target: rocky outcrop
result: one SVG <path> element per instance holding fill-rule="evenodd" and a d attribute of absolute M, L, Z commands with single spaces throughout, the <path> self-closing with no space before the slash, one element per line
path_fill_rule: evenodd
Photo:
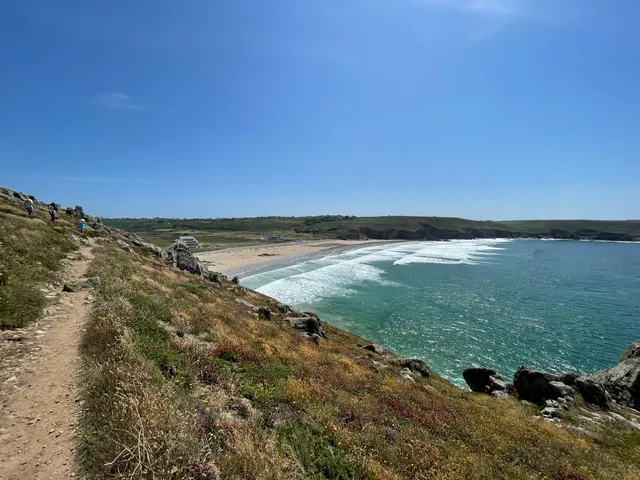
<path fill-rule="evenodd" d="M 183 242 L 175 242 L 165 251 L 167 260 L 175 267 L 188 272 L 201 276 L 207 280 L 214 282 L 218 277 L 211 273 L 203 262 L 194 256 Z"/>
<path fill-rule="evenodd" d="M 384 354 L 384 350 L 382 346 L 378 344 L 368 344 L 361 347 L 364 349 L 380 355 Z"/>
<path fill-rule="evenodd" d="M 424 378 L 429 378 L 430 374 L 430 366 L 424 360 L 415 358 L 409 359 L 401 359 L 400 362 L 403 367 L 411 371 L 415 371 L 420 373 Z"/>
<path fill-rule="evenodd" d="M 501 375 L 492 369 L 484 367 L 474 367 L 463 370 L 463 376 L 466 382 L 472 391 L 481 393 L 492 394 L 496 391 L 505 391 L 507 387 L 506 383 L 503 380 Z"/>
<path fill-rule="evenodd" d="M 542 406 L 546 400 L 561 398 L 573 398 L 573 389 L 569 386 L 561 382 L 559 376 L 544 372 L 538 371 L 522 366 L 516 372 L 514 378 L 514 387 L 520 399 L 530 401 Z"/>
<path fill-rule="evenodd" d="M 633 342 L 627 349 L 623 354 L 619 361 L 619 363 L 629 359 L 634 358 L 640 357 L 640 342 Z"/>
<path fill-rule="evenodd" d="M 640 357 L 632 357 L 621 362 L 613 368 L 597 372 L 582 379 L 584 383 L 600 385 L 618 404 L 640 410 Z M 599 401 L 594 403 L 600 405 L 603 403 L 600 396 L 592 397 Z"/>
<path fill-rule="evenodd" d="M 576 389 L 583 398 L 585 402 L 598 406 L 604 409 L 609 409 L 611 398 L 609 394 L 606 390 L 603 385 L 586 376 L 576 378 L 575 385 Z"/>
<path fill-rule="evenodd" d="M 319 318 L 316 314 L 304 312 L 304 316 L 287 318 L 287 320 L 291 326 L 310 336 L 315 335 L 325 338 L 327 337 L 322 328 L 322 324 Z"/>

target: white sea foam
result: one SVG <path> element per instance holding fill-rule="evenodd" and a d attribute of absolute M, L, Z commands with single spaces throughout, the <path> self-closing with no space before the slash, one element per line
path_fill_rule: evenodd
<path fill-rule="evenodd" d="M 479 264 L 502 249 L 497 245 L 508 240 L 490 240 L 463 240 L 444 242 L 418 242 L 375 246 L 362 248 L 307 261 L 299 264 L 246 278 L 245 283 L 263 293 L 284 302 L 295 304 L 310 304 L 328 297 L 340 297 L 349 296 L 355 293 L 354 286 L 368 284 L 396 285 L 384 278 L 385 272 L 381 264 L 388 263 L 399 266 L 416 263 L 447 264 Z"/>
<path fill-rule="evenodd" d="M 427 242 L 420 245 L 420 249 L 395 261 L 394 265 L 405 265 L 415 263 L 456 264 L 465 264 L 474 265 L 486 260 L 485 256 L 492 255 L 503 249 L 495 245 L 509 240 L 490 239 L 492 240 L 457 240 L 445 242 Z"/>

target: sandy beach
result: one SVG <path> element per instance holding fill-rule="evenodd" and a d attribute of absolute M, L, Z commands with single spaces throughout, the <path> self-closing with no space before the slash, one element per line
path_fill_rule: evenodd
<path fill-rule="evenodd" d="M 207 264 L 210 270 L 222 273 L 226 275 L 240 275 L 264 267 L 285 262 L 307 255 L 324 252 L 329 253 L 333 250 L 377 244 L 382 242 L 371 240 L 364 241 L 348 240 L 323 240 L 319 241 L 270 244 L 226 249 L 215 251 L 199 253 L 195 255 Z"/>

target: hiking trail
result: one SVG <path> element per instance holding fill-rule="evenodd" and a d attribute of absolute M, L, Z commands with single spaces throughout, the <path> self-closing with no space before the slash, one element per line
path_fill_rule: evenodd
<path fill-rule="evenodd" d="M 78 394 L 76 382 L 79 365 L 78 348 L 93 298 L 90 289 L 63 293 L 61 285 L 57 287 L 50 285 L 46 290 L 48 299 L 53 300 L 41 319 L 24 328 L 8 331 L 0 331 L 0 453 L 0 480 L 35 479 L 55 480 L 73 478 L 76 472 L 75 449 L 75 435 Z M 90 246 L 82 246 L 65 260 L 66 267 L 63 271 L 64 283 L 81 282 L 93 257 Z"/>

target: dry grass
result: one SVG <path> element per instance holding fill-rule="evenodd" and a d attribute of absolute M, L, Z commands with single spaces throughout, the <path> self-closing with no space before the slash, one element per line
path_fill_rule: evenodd
<path fill-rule="evenodd" d="M 38 319 L 46 302 L 44 294 L 40 289 L 48 282 L 53 280 L 56 272 L 60 269 L 62 259 L 76 247 L 69 239 L 69 235 L 73 230 L 72 224 L 63 217 L 53 225 L 48 219 L 48 215 L 40 208 L 32 219 L 26 216 L 25 211 L 11 204 L 0 203 L 0 329 L 18 328 Z"/>
<path fill-rule="evenodd" d="M 99 305 L 83 338 L 83 364 L 84 403 L 81 422 L 82 468 L 87 478 L 262 479 L 328 478 L 389 479 L 625 479 L 640 479 L 640 433 L 608 427 L 584 436 L 533 418 L 530 409 L 514 400 L 497 401 L 491 397 L 467 393 L 434 375 L 427 381 L 417 376 L 415 384 L 403 380 L 391 354 L 384 358 L 359 349 L 360 338 L 328 326 L 329 340 L 317 346 L 297 334 L 274 314 L 273 322 L 259 321 L 252 310 L 235 299 L 276 309 L 275 301 L 224 282 L 221 287 L 167 268 L 157 260 L 110 249 L 100 251 L 91 269 L 103 279 L 99 294 Z M 372 359 L 387 366 L 376 372 Z"/>

